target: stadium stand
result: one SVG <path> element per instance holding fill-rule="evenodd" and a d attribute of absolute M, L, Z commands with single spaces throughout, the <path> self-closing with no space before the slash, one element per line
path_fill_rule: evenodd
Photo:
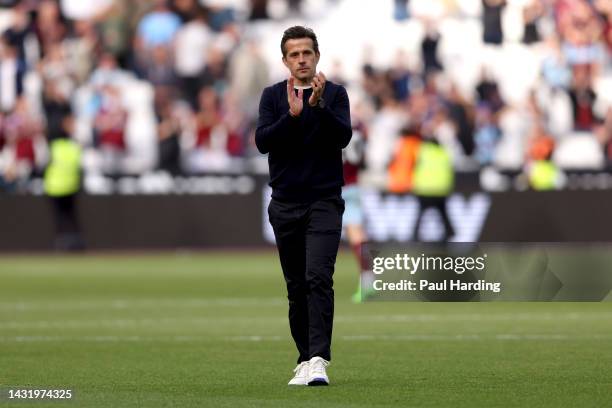
<path fill-rule="evenodd" d="M 163 123 L 174 123 L 178 167 L 172 173 L 192 174 L 263 173 L 265 158 L 257 154 L 253 141 L 260 92 L 266 85 L 285 78 L 277 36 L 285 28 L 296 23 L 311 26 L 325 42 L 320 67 L 334 81 L 344 83 L 349 91 L 355 121 L 364 124 L 368 140 L 362 182 L 385 190 L 389 167 L 403 129 L 409 126 L 434 137 L 450 152 L 455 170 L 460 173 L 500 171 L 523 172 L 529 167 L 529 150 L 535 129 L 540 129 L 554 140 L 550 159 L 561 171 L 610 171 L 611 141 L 612 72 L 610 63 L 612 12 L 610 2 L 598 0 L 417 0 L 403 1 L 343 0 L 265 1 L 227 0 L 122 1 L 28 0 L 2 3 L 0 11 L 1 50 L 0 63 L 0 190 L 23 192 L 29 180 L 41 176 L 48 157 L 48 145 L 57 130 L 58 116 L 75 115 L 74 138 L 83 146 L 83 166 L 87 177 L 149 174 L 161 169 Z M 488 188 L 497 190 L 503 187 L 489 181 Z M 27 127 L 20 119 L 27 110 Z"/>

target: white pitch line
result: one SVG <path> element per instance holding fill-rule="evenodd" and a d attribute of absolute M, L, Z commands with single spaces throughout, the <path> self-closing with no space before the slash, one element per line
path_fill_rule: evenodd
<path fill-rule="evenodd" d="M 480 313 L 458 314 L 453 313 L 435 314 L 405 314 L 366 316 L 339 316 L 335 318 L 335 322 L 359 322 L 363 321 L 374 322 L 421 322 L 440 321 L 444 322 L 461 321 L 490 321 L 494 322 L 503 321 L 547 321 L 570 320 L 610 320 L 612 323 L 612 313 L 608 312 L 588 312 L 584 313 L 576 312 L 570 312 L 568 313 L 492 313 L 486 314 Z"/>
<path fill-rule="evenodd" d="M 286 322 L 286 318 L 276 317 L 268 317 L 270 318 L 241 316 L 235 317 L 197 317 L 193 318 L 179 317 L 150 318 L 134 319 L 99 319 L 77 320 L 53 320 L 31 321 L 10 321 L 0 322 L 0 329 L 77 329 L 82 328 L 111 327 L 125 328 L 136 327 L 169 327 L 177 324 L 186 325 L 217 325 L 226 324 L 230 325 L 245 324 L 256 322 L 270 322 L 282 324 Z"/>
<path fill-rule="evenodd" d="M 271 306 L 284 305 L 287 301 L 281 298 L 219 298 L 215 299 L 186 299 L 182 300 L 168 299 L 141 299 L 137 300 L 129 299 L 100 300 L 80 301 L 58 301 L 24 302 L 20 301 L 12 302 L 0 302 L 0 311 L 14 311 L 45 310 L 78 310 L 101 309 L 111 309 L 162 308 L 174 307 L 185 308 L 191 307 L 195 308 L 212 306 L 229 307 L 258 306 Z"/>
<path fill-rule="evenodd" d="M 286 317 L 272 316 L 240 316 L 195 317 L 175 316 L 155 318 L 118 319 L 52 320 L 24 321 L 20 320 L 0 321 L 0 329 L 58 329 L 63 328 L 70 329 L 98 327 L 154 327 L 178 324 L 203 325 L 271 323 L 281 324 L 286 323 Z M 608 320 L 612 322 L 612 313 L 573 313 L 515 314 L 417 314 L 395 315 L 359 316 L 336 316 L 335 323 L 401 323 L 458 322 L 469 322 L 534 321 L 589 321 Z"/>
<path fill-rule="evenodd" d="M 342 341 L 357 342 L 394 341 L 405 342 L 436 341 L 455 341 L 459 342 L 472 341 L 566 341 L 589 340 L 612 340 L 612 335 L 580 335 L 558 334 L 510 334 L 485 335 L 481 334 L 451 334 L 447 335 L 427 334 L 403 335 L 345 335 L 335 336 L 336 340 Z M 291 341 L 288 336 L 263 336 L 251 335 L 249 336 L 234 336 L 221 338 L 201 336 L 172 336 L 168 337 L 136 336 L 8 336 L 0 337 L 0 343 L 71 342 L 100 342 L 104 343 L 133 342 L 219 342 L 227 341 L 236 342 L 270 342 Z"/>
<path fill-rule="evenodd" d="M 507 341 L 539 340 L 546 341 L 569 340 L 607 340 L 612 339 L 612 335 L 584 335 L 580 336 L 563 334 L 504 334 L 492 335 L 470 334 L 438 335 L 432 334 L 417 334 L 413 335 L 354 335 L 334 336 L 341 341 L 446 341 L 488 341 L 486 340 Z M 285 339 L 278 336 L 235 336 L 227 339 L 231 341 L 244 342 L 272 342 Z"/>

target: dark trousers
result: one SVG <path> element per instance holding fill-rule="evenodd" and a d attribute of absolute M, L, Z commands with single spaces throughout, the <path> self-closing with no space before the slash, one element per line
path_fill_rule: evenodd
<path fill-rule="evenodd" d="M 83 249 L 83 243 L 81 238 L 76 204 L 77 194 L 69 194 L 71 195 L 52 197 L 50 198 L 53 208 L 55 224 L 55 236 L 54 245 L 57 250 L 76 250 Z"/>
<path fill-rule="evenodd" d="M 422 219 L 422 217 L 426 209 L 431 208 L 436 208 L 441 217 L 445 231 L 442 241 L 447 242 L 455 234 L 454 229 L 450 221 L 446 208 L 447 197 L 443 196 L 437 197 L 433 196 L 429 197 L 425 196 L 418 196 L 420 208 L 416 223 L 415 224 L 413 237 L 416 242 L 418 239 L 418 234 Z"/>
<path fill-rule="evenodd" d="M 344 207 L 344 201 L 339 195 L 309 203 L 288 203 L 272 199 L 268 208 L 269 218 L 274 231 L 281 264 L 288 292 L 290 330 L 299 352 L 298 363 L 316 356 L 331 360 L 330 350 L 332 333 L 334 305 L 333 274 L 340 240 Z"/>

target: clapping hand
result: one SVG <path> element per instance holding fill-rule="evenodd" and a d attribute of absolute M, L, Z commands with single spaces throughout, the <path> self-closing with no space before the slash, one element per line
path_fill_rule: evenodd
<path fill-rule="evenodd" d="M 308 102 L 311 107 L 317 105 L 322 96 L 325 87 L 326 79 L 325 75 L 321 72 L 320 72 L 314 76 L 311 84 L 313 91 L 312 95 L 310 97 Z"/>
<path fill-rule="evenodd" d="M 298 89 L 297 96 L 295 92 L 294 87 L 295 78 L 293 76 L 288 79 L 287 84 L 287 91 L 289 108 L 289 112 L 292 116 L 296 117 L 300 115 L 303 109 L 303 89 Z"/>

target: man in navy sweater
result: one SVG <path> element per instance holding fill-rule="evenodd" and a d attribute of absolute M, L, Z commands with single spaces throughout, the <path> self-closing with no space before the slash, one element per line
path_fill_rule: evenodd
<path fill-rule="evenodd" d="M 343 182 L 342 150 L 349 142 L 352 136 L 348 96 L 344 88 L 326 80 L 325 75 L 316 71 L 320 56 L 316 35 L 308 28 L 297 26 L 286 29 L 281 41 L 282 61 L 292 74 L 289 79 L 266 88 L 261 97 L 256 135 L 256 144 L 260 152 L 268 155 L 272 196 L 268 212 L 275 235 L 281 265 L 288 290 L 290 330 L 299 352 L 296 369 L 289 385 L 328 385 L 330 380 L 325 372 L 331 358 L 330 351 L 334 310 L 333 273 L 340 240 L 344 202 L 340 195 Z"/>

